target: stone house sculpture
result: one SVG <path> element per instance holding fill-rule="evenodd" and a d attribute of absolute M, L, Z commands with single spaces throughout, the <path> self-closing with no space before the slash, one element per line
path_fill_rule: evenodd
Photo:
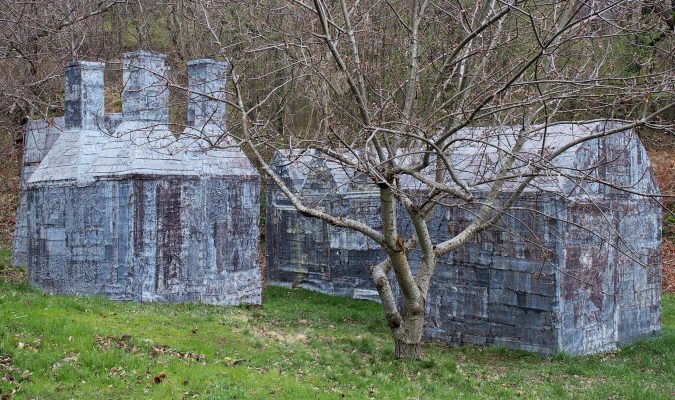
<path fill-rule="evenodd" d="M 587 354 L 612 350 L 637 339 L 660 331 L 661 295 L 660 245 L 661 239 L 661 208 L 651 197 L 637 194 L 659 195 L 645 149 L 633 131 L 626 131 L 575 146 L 556 159 L 556 174 L 536 179 L 497 226 L 481 233 L 475 240 L 442 258 L 428 294 L 424 335 L 426 339 L 453 344 L 468 343 L 512 348 L 548 354 L 560 351 L 569 354 Z M 268 183 L 267 220 L 267 267 L 270 283 L 299 286 L 328 293 L 362 297 L 363 291 L 374 290 L 366 268 L 384 258 L 371 240 L 354 231 L 345 237 L 340 229 L 298 214 L 273 184 Z M 293 190 L 322 207 L 369 222 L 377 229 L 378 207 L 375 189 L 352 188 L 344 172 L 338 172 L 338 165 L 310 150 L 303 154 L 279 153 L 274 157 L 274 166 Z M 492 147 L 469 145 L 456 148 L 452 158 L 460 174 L 473 188 L 487 190 L 480 182 L 499 159 Z M 456 234 L 470 222 L 478 206 L 457 204 L 437 207 L 429 222 L 432 238 L 438 241 Z M 615 126 L 612 122 L 555 126 L 547 131 L 546 149 L 550 151 L 578 137 L 598 132 Z M 407 235 L 413 230 L 400 209 L 399 230 Z M 475 138 L 488 131 L 474 128 L 457 134 Z M 368 203 L 367 207 L 351 209 L 348 205 L 355 198 Z M 345 257 L 351 264 L 346 277 L 339 274 Z M 357 282 L 359 291 L 344 290 L 345 282 Z M 513 140 L 513 132 L 503 132 L 499 140 Z M 542 148 L 541 141 L 531 144 L 532 155 Z M 579 179 L 579 173 L 595 179 Z"/>
<path fill-rule="evenodd" d="M 177 141 L 168 126 L 168 68 L 163 54 L 144 52 L 125 53 L 123 67 L 122 115 L 104 115 L 104 63 L 77 61 L 65 67 L 65 129 L 27 183 L 28 273 L 30 283 L 54 292 L 103 295 L 116 300 L 192 302 L 219 304 L 261 303 L 261 278 L 258 263 L 259 175 L 236 144 L 223 139 L 225 108 L 219 100 L 224 98 L 226 63 L 212 60 L 195 60 L 188 64 L 190 98 L 188 106 L 188 127 Z"/>

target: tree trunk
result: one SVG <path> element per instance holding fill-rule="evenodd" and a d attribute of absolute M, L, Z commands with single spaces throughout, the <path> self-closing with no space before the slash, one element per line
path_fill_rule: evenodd
<path fill-rule="evenodd" d="M 397 339 L 395 339 L 395 357 L 398 359 L 414 359 L 418 360 L 423 358 L 423 353 L 420 340 L 413 342 Z"/>
<path fill-rule="evenodd" d="M 423 353 L 421 345 L 421 341 L 424 319 L 424 314 L 407 314 L 404 310 L 403 321 L 403 335 L 399 334 L 394 336 L 395 346 L 395 357 L 398 359 L 416 359 L 418 360 L 423 358 Z"/>

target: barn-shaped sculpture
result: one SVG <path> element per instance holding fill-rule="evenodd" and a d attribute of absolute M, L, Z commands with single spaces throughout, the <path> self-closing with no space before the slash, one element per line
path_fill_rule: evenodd
<path fill-rule="evenodd" d="M 219 304 L 259 303 L 261 299 L 261 278 L 257 259 L 260 179 L 257 173 L 241 150 L 235 144 L 224 139 L 224 108 L 219 100 L 224 97 L 226 63 L 212 60 L 196 60 L 188 64 L 190 99 L 188 106 L 189 126 L 178 141 L 168 127 L 168 68 L 163 54 L 144 52 L 125 53 L 123 68 L 122 115 L 104 116 L 104 63 L 78 61 L 65 68 L 65 129 L 27 183 L 28 273 L 30 282 L 50 291 L 85 294 L 101 294 L 113 299 L 142 301 L 201 302 Z"/>
<path fill-rule="evenodd" d="M 646 152 L 634 132 L 630 129 L 607 136 L 601 134 L 620 127 L 614 123 L 598 123 L 557 125 L 530 141 L 523 152 L 525 158 L 515 168 L 514 181 L 502 189 L 505 200 L 522 178 L 516 173 L 528 163 L 579 138 L 595 135 L 600 137 L 573 147 L 557 158 L 548 173 L 536 178 L 510 210 L 496 226 L 483 232 L 474 240 L 441 259 L 428 294 L 424 337 L 452 344 L 467 343 L 515 348 L 544 353 L 585 354 L 610 350 L 660 330 L 661 296 L 660 246 L 661 240 L 661 209 L 653 197 L 659 195 Z M 374 290 L 366 267 L 382 260 L 384 256 L 372 241 L 357 233 L 351 233 L 347 244 L 338 240 L 338 229 L 300 215 L 291 207 L 274 185 L 268 183 L 267 222 L 267 257 L 270 280 L 319 290 L 331 294 L 352 294 L 334 290 L 336 278 L 329 272 L 340 268 L 341 254 L 353 255 L 353 249 L 370 248 L 369 254 L 359 253 L 348 279 L 360 283 L 362 290 Z M 329 166 L 331 162 L 311 150 L 300 156 L 286 152 L 275 155 L 274 167 L 299 195 L 310 194 L 309 204 L 329 205 L 332 201 L 315 201 L 327 197 L 372 199 L 358 219 L 376 222 L 378 210 L 376 189 L 352 191 L 342 172 L 336 177 L 337 164 L 332 163 L 331 173 L 321 175 L 316 165 Z M 483 198 L 489 188 L 494 168 L 501 161 L 497 149 L 511 148 L 515 135 L 513 130 L 504 128 L 498 135 L 491 129 L 472 128 L 459 132 L 456 136 L 467 140 L 453 151 L 452 160 L 458 176 Z M 439 205 L 429 220 L 432 237 L 437 242 L 454 236 L 474 218 L 478 204 Z M 408 235 L 413 232 L 403 210 L 399 205 L 399 231 Z M 321 241 L 308 234 L 307 226 L 326 237 Z M 306 255 L 327 254 L 319 263 Z M 312 271 L 328 271 L 318 275 Z"/>

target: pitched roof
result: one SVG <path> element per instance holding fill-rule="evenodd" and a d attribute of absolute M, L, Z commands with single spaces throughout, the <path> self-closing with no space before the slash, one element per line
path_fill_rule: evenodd
<path fill-rule="evenodd" d="M 633 130 L 627 130 L 597 139 L 593 139 L 571 147 L 553 160 L 527 187 L 526 192 L 550 192 L 572 196 L 602 196 L 620 191 L 598 182 L 603 182 L 622 188 L 624 193 L 639 193 L 658 194 L 646 152 Z M 469 127 L 461 130 L 452 135 L 449 160 L 458 178 L 466 183 L 471 190 L 478 193 L 489 190 L 498 170 L 502 167 L 506 154 L 511 150 L 520 132 L 519 128 L 509 127 Z M 620 127 L 619 122 L 603 122 L 553 125 L 545 130 L 534 131 L 525 143 L 509 173 L 509 178 L 501 191 L 508 192 L 518 186 L 523 180 L 532 163 L 540 163 L 544 157 L 576 140 Z M 271 164 L 291 188 L 299 194 L 312 178 L 311 169 L 327 168 L 334 182 L 334 191 L 340 193 L 352 190 L 351 183 L 356 177 L 361 177 L 361 188 L 365 183 L 363 177 L 352 168 L 313 149 L 278 151 L 274 156 Z M 423 190 L 427 187 L 413 176 L 401 175 L 400 186 L 406 190 Z M 422 153 L 402 150 L 395 157 L 399 164 L 409 165 L 421 159 Z M 437 157 L 432 157 L 433 164 L 422 173 L 432 180 Z M 459 187 L 448 178 L 448 185 Z M 373 192 L 378 189 L 370 182 Z"/>

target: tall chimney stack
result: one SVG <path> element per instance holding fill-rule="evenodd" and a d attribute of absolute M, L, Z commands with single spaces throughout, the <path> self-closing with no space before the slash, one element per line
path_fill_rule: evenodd
<path fill-rule="evenodd" d="M 76 61 L 67 64 L 64 71 L 65 83 L 65 128 L 98 129 L 104 114 L 104 63 L 84 61 Z"/>
<path fill-rule="evenodd" d="M 166 58 L 165 54 L 143 51 L 125 53 L 123 64 L 123 76 L 122 107 L 124 120 L 150 121 L 160 123 L 168 123 L 168 111 L 169 91 L 168 78 L 169 68 L 166 64 Z"/>
<path fill-rule="evenodd" d="M 210 125 L 215 125 L 223 130 L 225 129 L 226 97 L 226 75 L 228 64 L 226 61 L 219 61 L 211 59 L 200 59 L 188 61 L 188 78 L 190 97 L 189 96 L 187 119 L 188 126 L 198 128 Z"/>

